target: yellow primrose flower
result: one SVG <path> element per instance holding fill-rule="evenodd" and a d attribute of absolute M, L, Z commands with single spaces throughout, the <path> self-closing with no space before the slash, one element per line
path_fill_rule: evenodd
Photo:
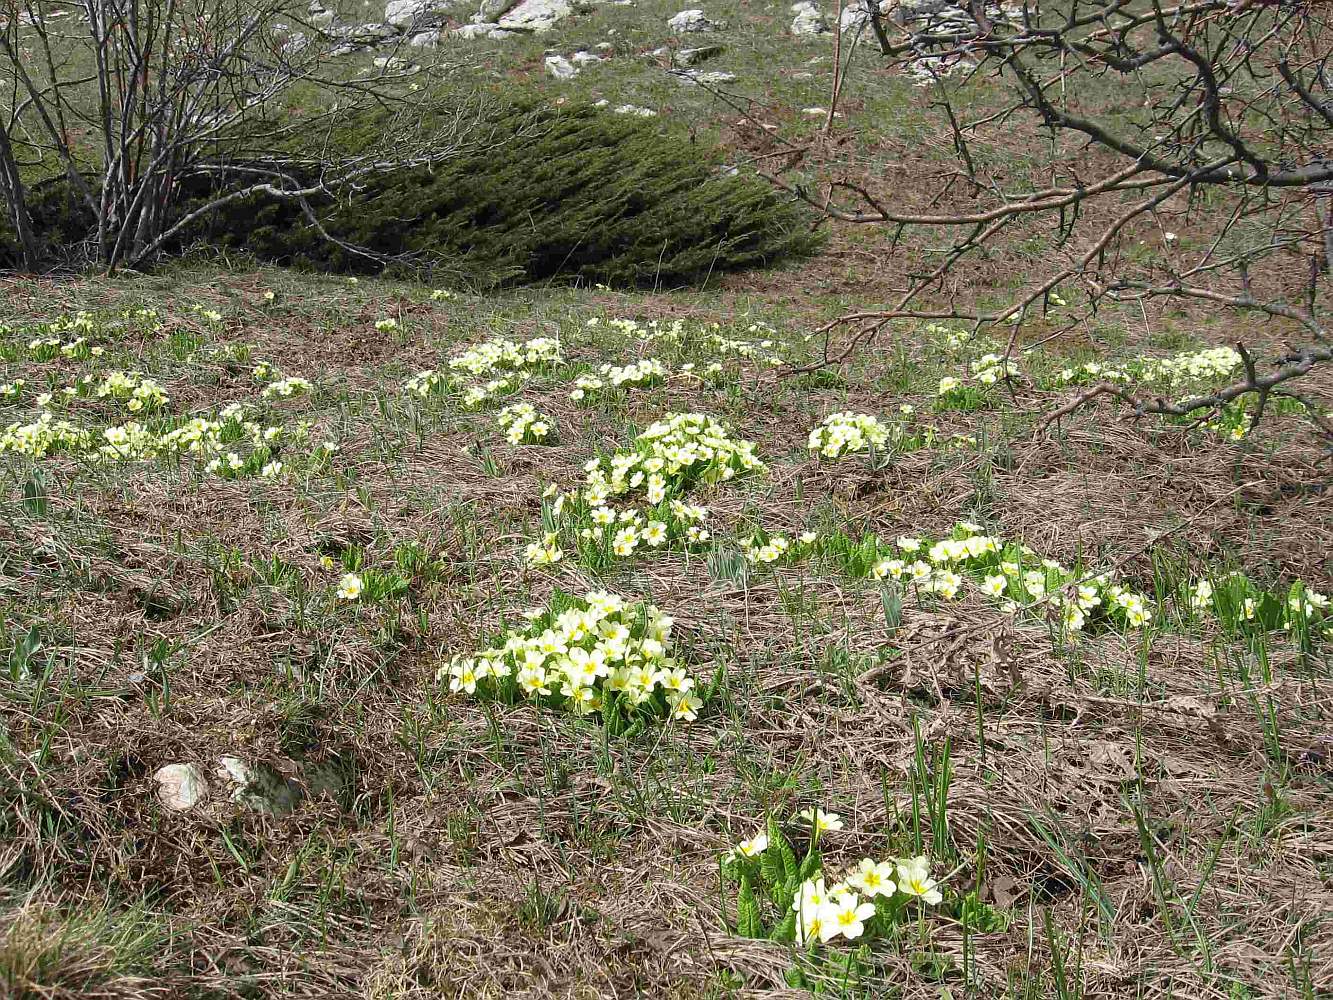
<path fill-rule="evenodd" d="M 887 862 L 877 862 L 869 858 L 863 858 L 852 874 L 847 877 L 848 885 L 859 890 L 869 897 L 883 896 L 887 898 L 896 891 L 894 864 Z"/>
<path fill-rule="evenodd" d="M 812 829 L 818 833 L 842 831 L 843 824 L 839 814 L 825 811 L 819 808 L 811 808 L 798 813 L 797 818 L 805 821 L 811 825 Z"/>

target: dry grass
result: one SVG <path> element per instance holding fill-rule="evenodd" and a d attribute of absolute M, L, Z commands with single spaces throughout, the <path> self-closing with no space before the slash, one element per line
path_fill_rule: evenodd
<path fill-rule="evenodd" d="M 54 664 L 44 692 L 2 680 L 0 786 L 6 812 L 0 990 L 14 996 L 787 996 L 788 947 L 728 936 L 733 901 L 719 893 L 717 855 L 763 820 L 818 802 L 843 814 L 848 829 L 827 847 L 830 866 L 903 845 L 916 738 L 951 749 L 950 838 L 964 862 L 948 883 L 961 893 L 976 880 L 970 858 L 984 832 L 988 856 L 981 897 L 1014 916 L 1010 929 L 970 938 L 971 992 L 989 996 L 1056 996 L 1047 911 L 1077 996 L 1314 997 L 1331 988 L 1328 656 L 1298 657 L 1274 639 L 1268 680 L 1235 674 L 1237 647 L 1208 627 L 1162 628 L 1146 649 L 1135 635 L 1107 631 L 1070 649 L 1039 622 L 1010 620 L 976 595 L 931 608 L 908 605 L 900 628 L 887 627 L 877 588 L 814 566 L 714 579 L 699 555 L 639 559 L 601 579 L 570 562 L 538 574 L 521 570 L 520 550 L 536 529 L 542 484 L 577 481 L 583 459 L 671 408 L 727 416 L 772 466 L 766 479 L 709 497 L 720 538 L 741 523 L 800 530 L 816 518 L 854 534 L 939 533 L 970 516 L 1059 559 L 1123 567 L 1138 586 L 1151 587 L 1153 535 L 1200 567 L 1240 564 L 1259 580 L 1326 577 L 1332 518 L 1297 421 L 1276 420 L 1257 446 L 1081 413 L 1056 438 L 1032 439 L 1032 420 L 1057 395 L 1038 391 L 992 412 L 926 414 L 942 431 L 987 428 L 989 450 L 915 451 L 874 472 L 861 462 L 815 465 L 803 455 L 804 433 L 826 411 L 929 404 L 929 387 L 954 362 L 904 342 L 924 363 L 905 373 L 888 353 L 851 373 L 852 391 L 748 375 L 721 392 L 666 385 L 603 408 L 574 408 L 563 384 L 538 381 L 524 396 L 558 420 L 557 448 L 507 448 L 484 414 L 436 413 L 416 431 L 393 402 L 401 378 L 487 330 L 514 335 L 576 329 L 589 313 L 657 315 L 664 299 L 522 295 L 495 302 L 425 303 L 413 288 L 297 280 L 271 272 L 211 277 L 187 273 L 170 285 L 100 282 L 10 284 L 10 320 L 145 298 L 214 345 L 244 342 L 286 371 L 321 380 L 315 434 L 341 437 L 335 475 L 294 482 L 196 480 L 148 465 L 101 472 L 62 458 L 45 462 L 50 507 L 40 515 L 20 504 L 28 466 L 7 458 L 0 546 L 6 643 L 38 624 Z M 591 722 L 445 696 L 433 680 L 438 663 L 553 591 L 597 585 L 646 596 L 677 619 L 681 645 L 700 670 L 722 665 L 725 684 L 698 723 L 610 741 Z M 160 765 L 227 754 L 269 765 L 306 795 L 292 814 L 270 815 L 216 796 L 187 814 L 165 812 L 150 777 Z M 940 917 L 916 949 L 872 949 L 872 976 L 847 996 L 966 996 L 958 921 Z M 406 540 L 420 543 L 440 568 L 398 602 L 335 608 L 319 555 L 356 544 L 381 557 Z M 164 335 L 125 348 L 157 372 L 182 409 L 204 409 L 254 392 L 245 375 L 208 362 L 166 361 Z M 186 307 L 197 300 L 226 309 L 222 328 L 203 328 Z M 675 309 L 721 319 L 736 300 L 677 304 Z M 572 337 L 574 357 L 601 361 L 609 347 Z M 385 314 L 405 322 L 401 342 L 370 329 Z M 299 584 L 265 578 L 272 556 L 289 563 Z M 280 308 L 253 305 L 274 284 Z M 152 664 L 162 648 L 169 691 Z"/>

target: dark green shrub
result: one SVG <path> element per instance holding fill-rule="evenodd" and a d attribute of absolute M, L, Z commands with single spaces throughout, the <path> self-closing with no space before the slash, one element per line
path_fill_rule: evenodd
<path fill-rule="evenodd" d="M 758 266 L 809 253 L 817 244 L 806 214 L 759 178 L 723 175 L 717 154 L 642 118 L 609 114 L 593 107 L 556 108 L 510 103 L 476 124 L 477 148 L 441 165 L 375 177 L 314 204 L 322 224 L 337 240 L 387 256 L 414 259 L 401 269 L 461 273 L 483 285 L 529 282 L 565 276 L 618 285 L 681 284 L 718 272 Z M 242 248 L 270 262 L 348 273 L 374 273 L 383 266 L 322 238 L 294 203 L 259 197 L 225 206 L 190 236 L 204 242 Z M 352 122 L 342 140 L 350 153 L 374 147 L 375 121 Z"/>

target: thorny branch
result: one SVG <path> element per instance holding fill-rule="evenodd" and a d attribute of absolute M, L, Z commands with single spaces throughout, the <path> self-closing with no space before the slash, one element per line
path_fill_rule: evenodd
<path fill-rule="evenodd" d="M 426 122 L 407 98 L 403 72 L 388 67 L 362 76 L 347 75 L 332 54 L 346 40 L 307 22 L 287 0 L 0 0 L 0 78 L 10 82 L 0 92 L 0 191 L 30 271 L 40 267 L 27 190 L 20 179 L 24 168 L 57 167 L 95 224 L 85 256 L 108 270 L 149 264 L 191 222 L 241 198 L 260 193 L 298 203 L 309 223 L 327 239 L 309 199 L 332 196 L 372 174 L 438 163 L 478 141 L 476 108 L 460 107 L 449 121 Z M 388 116 L 383 152 L 352 156 L 335 154 L 319 161 L 276 151 L 310 145 L 311 137 L 331 133 L 351 115 L 372 109 Z M 289 97 L 297 92 L 323 94 L 322 111 L 293 115 Z M 226 180 L 200 199 L 196 180 Z M 191 191 L 195 208 L 181 209 Z M 343 248 L 363 256 L 376 256 L 350 246 Z"/>
<path fill-rule="evenodd" d="M 1022 322 L 1059 294 L 1085 321 L 1104 306 L 1166 297 L 1209 302 L 1228 310 L 1257 313 L 1301 330 L 1308 342 L 1278 357 L 1258 361 L 1242 343 L 1245 377 L 1216 393 L 1178 400 L 1141 399 L 1119 385 L 1094 386 L 1048 417 L 1042 429 L 1100 396 L 1114 397 L 1143 414 L 1200 414 L 1252 396 L 1256 424 L 1273 396 L 1303 398 L 1287 385 L 1330 360 L 1329 335 L 1323 322 L 1333 261 L 1333 95 L 1329 94 L 1332 27 L 1325 6 L 1292 0 L 1263 3 L 1228 0 L 1095 0 L 1091 3 L 1003 5 L 969 0 L 948 11 L 916 15 L 903 3 L 893 21 L 872 10 L 871 26 L 884 58 L 933 87 L 942 132 L 950 138 L 954 161 L 939 174 L 943 185 L 925 208 L 897 204 L 858 179 L 836 176 L 819 181 L 796 172 L 805 158 L 792 155 L 785 168 L 764 173 L 772 183 L 834 221 L 894 228 L 893 250 L 928 261 L 887 306 L 847 313 L 816 331 L 824 339 L 821 359 L 800 371 L 842 363 L 900 320 L 963 320 L 975 331 L 1007 323 L 1005 360 L 1016 350 Z M 952 298 L 935 304 L 960 275 L 960 265 L 1018 232 L 1030 239 L 1043 223 L 1053 228 L 1049 265 L 1006 303 L 966 306 Z M 977 149 L 1003 150 L 1016 116 L 1025 116 L 1051 140 L 1045 161 L 1026 151 L 1004 157 L 977 157 Z M 1133 252 L 1150 232 L 1165 233 L 1164 216 L 1192 229 L 1188 243 L 1170 234 L 1157 253 Z M 1003 87 L 1008 103 L 976 112 L 972 86 Z M 1116 101 L 1100 108 L 1088 95 L 1109 89 Z M 1311 420 L 1326 431 L 1330 421 L 1311 403 Z M 931 232 L 946 234 L 943 247 L 918 238 Z M 965 199 L 951 193 L 957 180 L 966 183 Z M 1292 270 L 1304 277 L 1293 295 Z"/>

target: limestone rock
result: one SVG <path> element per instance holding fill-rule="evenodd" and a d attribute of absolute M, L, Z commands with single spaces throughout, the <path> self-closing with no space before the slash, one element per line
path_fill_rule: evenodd
<path fill-rule="evenodd" d="M 721 45 L 710 45 L 698 47 L 682 49 L 675 53 L 674 60 L 676 65 L 687 67 L 697 65 L 723 53 L 726 48 Z"/>
<path fill-rule="evenodd" d="M 790 28 L 790 32 L 793 36 L 802 37 L 816 37 L 830 33 L 831 29 L 828 20 L 813 2 L 807 1 L 793 4 L 791 10 L 795 16 Z"/>
<path fill-rule="evenodd" d="M 289 781 L 273 768 L 262 765 L 254 765 L 234 756 L 219 757 L 215 774 L 224 787 L 230 787 L 232 800 L 259 811 L 280 815 L 290 813 L 295 807 L 302 793 L 299 785 Z"/>
<path fill-rule="evenodd" d="M 702 9 L 688 9 L 680 12 L 669 19 L 667 23 L 669 29 L 676 34 L 699 33 L 716 31 L 721 27 L 720 23 L 709 20 Z"/>
<path fill-rule="evenodd" d="M 570 79 L 577 75 L 578 69 L 567 59 L 559 55 L 549 55 L 544 60 L 546 72 L 557 79 Z"/>
<path fill-rule="evenodd" d="M 711 71 L 687 70 L 676 74 L 687 82 L 693 84 L 711 85 L 715 86 L 734 82 L 737 78 L 735 74 L 723 71 Z"/>
<path fill-rule="evenodd" d="M 574 13 L 574 7 L 570 0 L 522 0 L 510 9 L 499 19 L 500 28 L 508 30 L 524 30 L 539 33 L 547 31 L 557 22 Z"/>
<path fill-rule="evenodd" d="M 482 0 L 477 17 L 478 23 L 495 23 L 505 14 L 517 5 L 518 0 Z"/>
<path fill-rule="evenodd" d="M 207 780 L 201 768 L 192 763 L 178 763 L 163 766 L 154 773 L 153 778 L 157 785 L 157 792 L 159 800 L 165 807 L 174 811 L 187 811 L 208 797 L 209 791 Z"/>

